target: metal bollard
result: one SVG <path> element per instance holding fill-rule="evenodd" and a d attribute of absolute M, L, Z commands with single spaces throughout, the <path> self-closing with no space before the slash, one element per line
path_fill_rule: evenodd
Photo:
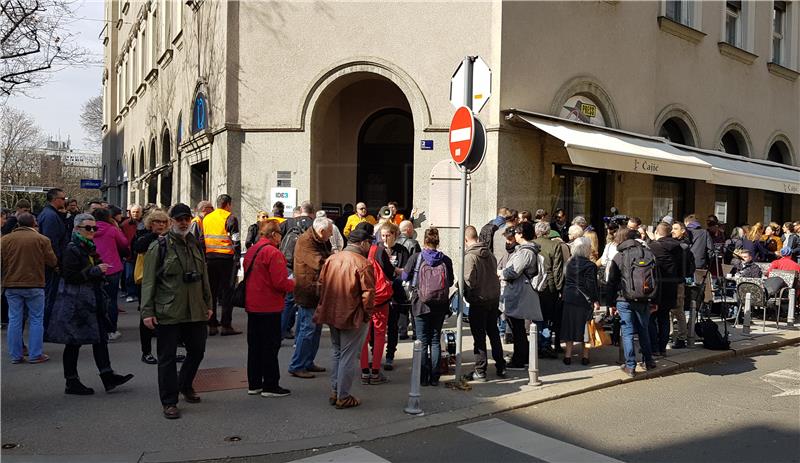
<path fill-rule="evenodd" d="M 742 334 L 746 335 L 750 335 L 751 313 L 751 293 L 747 293 L 746 295 L 744 308 Z"/>
<path fill-rule="evenodd" d="M 538 353 L 538 328 L 535 322 L 531 322 L 530 328 L 529 357 L 529 386 L 538 386 L 542 385 L 542 381 L 539 378 L 539 371 L 538 364 L 539 366 Z"/>
<path fill-rule="evenodd" d="M 407 406 L 404 408 L 404 412 L 408 414 L 420 416 L 424 413 L 420 406 L 420 395 L 421 383 L 420 385 L 422 354 L 422 344 L 420 340 L 414 341 L 411 380 L 411 387 Z"/>
<path fill-rule="evenodd" d="M 789 304 L 787 316 L 787 327 L 794 327 L 794 317 L 796 298 L 796 292 L 794 288 L 789 290 Z"/>
<path fill-rule="evenodd" d="M 687 342 L 690 347 L 694 346 L 695 338 L 695 332 L 694 327 L 696 323 L 697 311 L 697 302 L 693 300 L 690 303 L 690 313 L 689 322 L 687 328 Z"/>

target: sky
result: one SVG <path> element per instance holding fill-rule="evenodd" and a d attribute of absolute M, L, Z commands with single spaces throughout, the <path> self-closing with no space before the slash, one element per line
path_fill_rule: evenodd
<path fill-rule="evenodd" d="M 71 67 L 55 72 L 49 82 L 42 87 L 30 91 L 30 96 L 17 96 L 9 99 L 9 104 L 30 114 L 37 123 L 44 134 L 56 139 L 60 136 L 61 140 L 71 139 L 71 148 L 76 149 L 89 149 L 84 140 L 85 133 L 80 125 L 80 114 L 83 103 L 92 97 L 102 93 L 102 68 L 103 48 L 102 41 L 98 37 L 103 27 L 104 12 L 102 0 L 76 0 L 75 4 L 77 20 L 69 26 L 69 30 L 75 34 L 74 40 L 93 54 L 99 64 L 83 67 Z"/>

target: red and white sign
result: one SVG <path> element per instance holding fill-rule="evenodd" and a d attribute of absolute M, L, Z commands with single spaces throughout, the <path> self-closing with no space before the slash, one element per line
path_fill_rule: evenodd
<path fill-rule="evenodd" d="M 461 106 L 456 111 L 451 122 L 449 132 L 449 146 L 452 159 L 458 164 L 461 165 L 468 159 L 473 142 L 475 130 L 475 121 L 474 116 L 471 110 L 465 106 Z"/>

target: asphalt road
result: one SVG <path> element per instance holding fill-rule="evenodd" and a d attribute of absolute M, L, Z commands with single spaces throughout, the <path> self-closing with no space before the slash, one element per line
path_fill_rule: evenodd
<path fill-rule="evenodd" d="M 469 422 L 434 428 L 350 446 L 225 461 L 241 463 L 281 463 L 302 460 L 324 462 L 490 462 L 599 462 L 800 462 L 800 348 L 792 347 L 776 351 L 767 351 L 752 358 L 737 357 L 667 377 L 631 383 L 550 402 Z"/>

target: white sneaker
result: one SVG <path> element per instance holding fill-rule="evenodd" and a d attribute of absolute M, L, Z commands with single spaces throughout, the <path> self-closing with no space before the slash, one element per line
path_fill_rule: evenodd
<path fill-rule="evenodd" d="M 262 393 L 262 389 L 255 389 L 253 390 L 248 390 L 247 393 L 249 395 L 257 395 Z"/>
<path fill-rule="evenodd" d="M 108 334 L 108 338 L 109 342 L 113 342 L 117 340 L 121 337 L 121 332 L 117 331 L 113 332 Z"/>
<path fill-rule="evenodd" d="M 133 296 L 129 296 L 126 298 L 126 302 L 129 303 L 135 302 L 136 300 Z"/>

